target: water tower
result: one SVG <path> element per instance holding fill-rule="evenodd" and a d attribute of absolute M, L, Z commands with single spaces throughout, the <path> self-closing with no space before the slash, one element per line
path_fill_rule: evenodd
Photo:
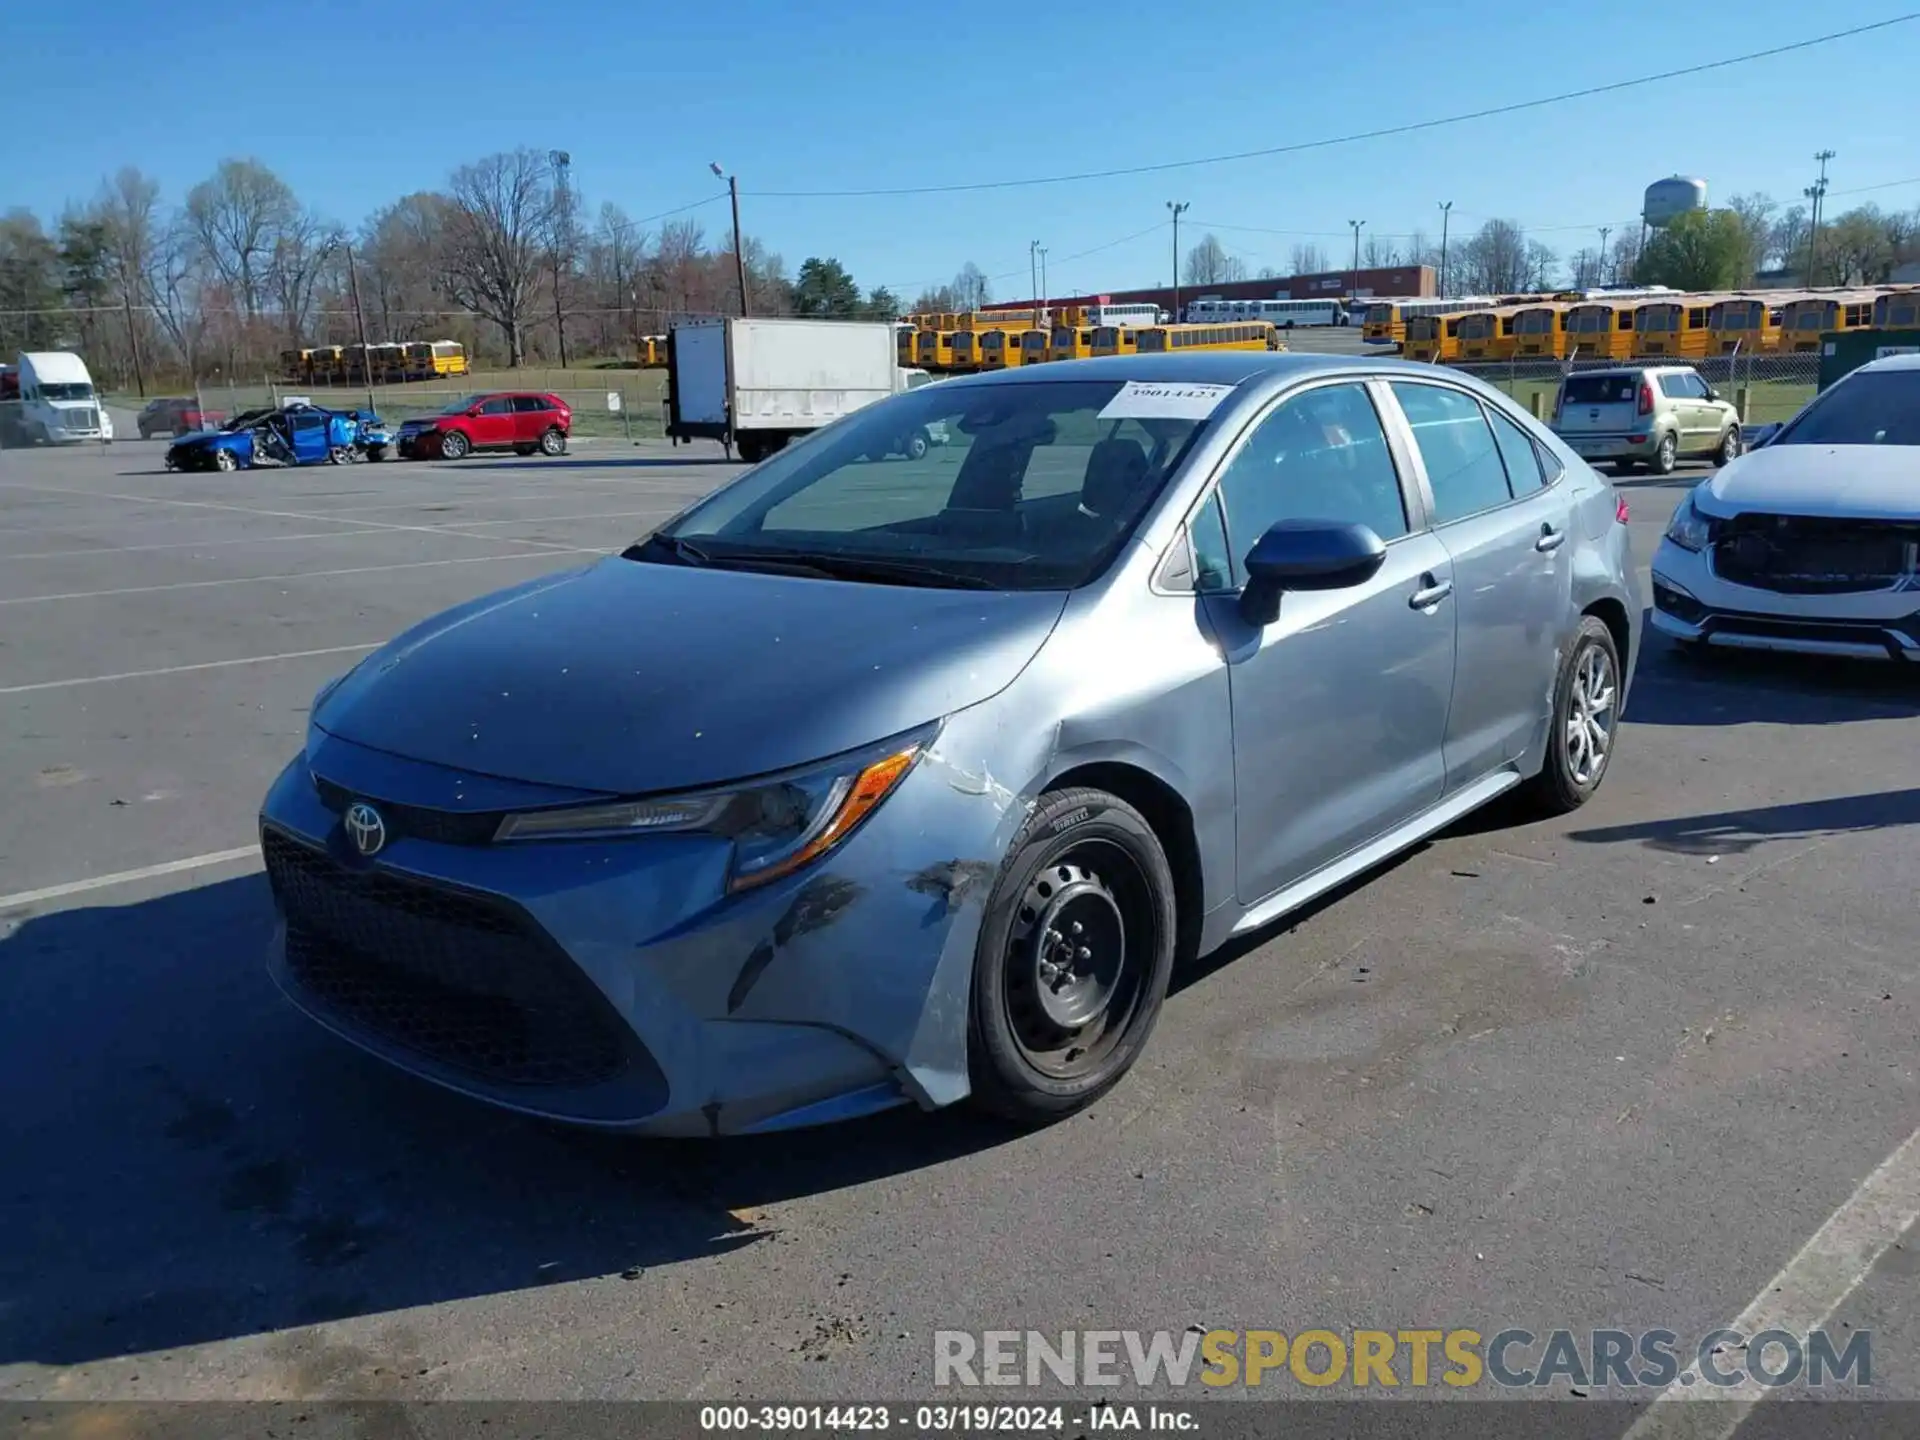
<path fill-rule="evenodd" d="M 1707 182 L 1703 179 L 1675 175 L 1652 183 L 1644 193 L 1642 218 L 1646 225 L 1655 229 L 1664 228 L 1681 215 L 1696 210 L 1704 210 L 1707 206 Z"/>

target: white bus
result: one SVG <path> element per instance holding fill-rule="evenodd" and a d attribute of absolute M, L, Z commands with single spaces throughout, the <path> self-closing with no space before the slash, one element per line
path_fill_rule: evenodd
<path fill-rule="evenodd" d="M 1149 303 L 1130 304 L 1097 304 L 1087 308 L 1087 318 L 1083 324 L 1090 327 L 1151 328 L 1162 323 L 1163 313 L 1157 306 Z"/>

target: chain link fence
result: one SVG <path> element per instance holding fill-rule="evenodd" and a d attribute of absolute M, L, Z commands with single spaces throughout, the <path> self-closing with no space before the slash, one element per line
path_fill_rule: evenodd
<path fill-rule="evenodd" d="M 1644 357 L 1633 360 L 1574 357 L 1568 360 L 1516 358 L 1486 363 L 1450 363 L 1445 367 L 1467 373 L 1503 391 L 1543 419 L 1550 418 L 1561 378 L 1569 374 L 1634 365 L 1683 365 L 1693 367 L 1713 389 L 1738 407 L 1744 424 L 1757 425 L 1785 421 L 1812 399 L 1818 388 L 1820 355 L 1817 351 L 1788 354 L 1744 354 L 1697 357 Z"/>

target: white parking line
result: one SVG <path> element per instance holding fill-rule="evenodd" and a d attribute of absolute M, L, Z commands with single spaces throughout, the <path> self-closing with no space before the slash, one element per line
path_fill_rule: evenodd
<path fill-rule="evenodd" d="M 347 576 L 454 565 L 508 561 L 544 561 L 553 558 L 551 552 L 539 551 L 397 563 L 393 564 L 258 576 L 230 577 L 155 585 L 24 597 L 0 598 L 0 606 L 7 606 L 145 594 L 190 589 Z M 606 552 L 580 547 L 578 553 L 600 555 Z"/>
<path fill-rule="evenodd" d="M 1920 1130 L 1914 1132 L 1858 1186 L 1844 1203 L 1728 1327 L 1750 1337 L 1775 1328 L 1801 1337 L 1826 1322 L 1892 1245 L 1920 1216 Z M 1754 1406 L 1770 1392 L 1751 1377 L 1727 1389 L 1700 1383 L 1696 1364 L 1674 1380 L 1626 1433 L 1626 1440 L 1724 1440 L 1733 1435 Z"/>
<path fill-rule="evenodd" d="M 0 896 L 0 913 L 98 889 L 254 858 L 260 853 L 258 843 L 51 886 Z"/>
<path fill-rule="evenodd" d="M 325 532 L 306 532 L 287 535 L 234 537 L 222 539 L 182 541 L 126 546 L 106 546 L 17 554 L 0 554 L 0 562 L 9 563 L 14 561 L 112 555 L 252 544 L 269 544 L 320 539 L 365 538 L 367 531 L 336 530 Z"/>
<path fill-rule="evenodd" d="M 330 655 L 356 653 L 374 650 L 386 642 L 382 641 L 252 657 L 246 657 L 95 676 L 74 678 L 0 687 L 0 695 L 10 695 L 216 669 Z"/>

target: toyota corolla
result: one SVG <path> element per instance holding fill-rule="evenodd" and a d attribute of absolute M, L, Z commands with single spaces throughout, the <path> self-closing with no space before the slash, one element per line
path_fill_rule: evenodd
<path fill-rule="evenodd" d="M 1084 361 L 953 380 L 871 405 L 747 472 L 621 554 L 473 601 L 399 636 L 316 697 L 307 742 L 265 798 L 261 840 L 280 919 L 269 965 L 288 997 L 326 1027 L 413 1073 L 515 1110 L 612 1129 L 673 1135 L 768 1130 L 968 1097 L 1026 1124 L 1077 1111 L 1114 1086 L 1149 1041 L 1176 960 L 1259 928 L 1510 789 L 1558 811 L 1586 801 L 1608 772 L 1640 622 L 1623 507 L 1607 482 L 1503 396 L 1465 377 L 1386 360 L 1232 353 Z M 939 424 L 950 444 L 899 456 L 893 437 Z"/>

